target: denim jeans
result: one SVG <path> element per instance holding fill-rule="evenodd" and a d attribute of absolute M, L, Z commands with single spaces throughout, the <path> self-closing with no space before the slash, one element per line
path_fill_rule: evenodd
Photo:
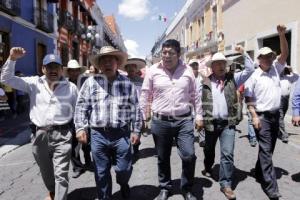
<path fill-rule="evenodd" d="M 235 127 L 233 126 L 230 127 L 226 125 L 215 124 L 214 128 L 215 130 L 214 132 L 210 132 L 206 131 L 205 138 L 206 144 L 204 148 L 204 165 L 206 170 L 210 170 L 212 167 L 214 163 L 215 155 L 215 148 L 218 137 L 220 141 L 220 147 L 221 155 L 220 162 L 219 177 L 219 181 L 221 188 L 227 187 L 231 187 L 232 181 L 232 177 L 234 169 L 234 157 L 235 135 Z"/>
<path fill-rule="evenodd" d="M 182 161 L 181 189 L 184 191 L 189 191 L 192 189 L 194 178 L 196 155 L 195 157 L 194 140 L 194 126 L 193 119 L 189 118 L 182 119 L 178 120 L 168 121 L 164 121 L 153 116 L 151 127 L 151 131 L 153 135 L 156 149 L 158 157 L 158 170 L 159 184 L 161 189 L 171 190 L 172 186 L 171 178 L 170 159 L 171 151 L 174 138 L 175 140 L 179 155 Z"/>
<path fill-rule="evenodd" d="M 112 195 L 112 180 L 110 170 L 113 165 L 116 173 L 116 180 L 118 184 L 123 185 L 128 184 L 132 171 L 132 157 L 131 153 L 130 132 L 129 130 L 115 129 L 108 132 L 100 130 L 91 128 L 91 149 L 95 165 L 95 178 L 97 189 L 98 197 L 100 200 L 105 199 L 110 199 Z"/>
<path fill-rule="evenodd" d="M 256 141 L 256 136 L 252 120 L 252 117 L 249 111 L 247 111 L 248 119 L 248 136 L 249 140 L 253 140 L 254 138 Z"/>

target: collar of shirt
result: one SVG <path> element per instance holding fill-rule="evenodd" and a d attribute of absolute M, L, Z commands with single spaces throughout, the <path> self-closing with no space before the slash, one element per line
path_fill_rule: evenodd
<path fill-rule="evenodd" d="M 179 68 L 186 67 L 186 66 L 181 59 L 179 59 L 178 64 L 176 70 Z M 164 68 L 165 70 L 165 66 L 163 65 L 163 61 L 161 61 L 159 62 L 157 67 L 160 68 Z"/>
<path fill-rule="evenodd" d="M 44 75 L 40 77 L 40 79 L 42 82 L 42 83 L 48 91 L 48 92 L 52 94 L 54 91 L 63 86 L 68 85 L 69 85 L 69 83 L 66 78 L 62 77 L 61 78 L 58 82 L 57 88 L 56 86 L 54 90 L 51 90 L 47 81 L 47 79 L 45 75 Z"/>
<path fill-rule="evenodd" d="M 275 71 L 275 67 L 274 64 L 272 64 L 268 71 L 263 71 L 259 66 L 257 69 L 259 77 L 260 76 L 267 75 L 268 76 L 269 75 L 273 75 Z"/>

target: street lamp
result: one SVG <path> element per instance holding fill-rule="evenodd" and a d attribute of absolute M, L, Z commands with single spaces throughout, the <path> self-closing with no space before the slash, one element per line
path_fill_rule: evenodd
<path fill-rule="evenodd" d="M 82 34 L 81 37 L 82 39 L 86 39 L 87 41 L 91 42 L 92 48 L 92 52 L 94 52 L 98 49 L 94 46 L 97 45 L 97 40 L 98 42 L 100 38 L 100 34 L 97 32 L 96 27 L 96 26 L 89 25 L 87 28 L 87 29 L 86 33 Z"/>

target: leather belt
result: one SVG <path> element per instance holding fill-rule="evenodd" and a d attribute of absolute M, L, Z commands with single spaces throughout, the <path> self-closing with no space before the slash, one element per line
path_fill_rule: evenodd
<path fill-rule="evenodd" d="M 191 116 L 191 112 L 189 112 L 187 113 L 182 115 L 176 116 L 172 116 L 162 115 L 157 113 L 153 113 L 153 116 L 161 120 L 166 121 L 173 121 L 180 120 L 180 119 L 185 117 L 189 117 Z"/>
<path fill-rule="evenodd" d="M 68 124 L 58 125 L 54 125 L 42 127 L 36 127 L 36 130 L 53 131 L 51 130 L 65 130 L 70 128 L 70 123 L 66 123 Z"/>

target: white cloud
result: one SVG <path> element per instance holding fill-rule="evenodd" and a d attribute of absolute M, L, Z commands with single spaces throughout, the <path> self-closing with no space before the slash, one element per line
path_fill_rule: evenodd
<path fill-rule="evenodd" d="M 133 57 L 144 58 L 145 56 L 140 55 L 138 52 L 139 45 L 136 41 L 128 39 L 127 38 L 124 42 L 126 49 L 127 47 L 129 57 Z"/>
<path fill-rule="evenodd" d="M 150 20 L 153 21 L 158 20 L 158 16 L 156 15 L 152 16 L 151 16 Z"/>
<path fill-rule="evenodd" d="M 124 16 L 125 17 L 133 19 L 138 21 L 144 19 L 149 13 L 149 0 L 122 0 L 122 4 L 121 2 L 118 7 L 118 12 L 119 14 Z"/>

